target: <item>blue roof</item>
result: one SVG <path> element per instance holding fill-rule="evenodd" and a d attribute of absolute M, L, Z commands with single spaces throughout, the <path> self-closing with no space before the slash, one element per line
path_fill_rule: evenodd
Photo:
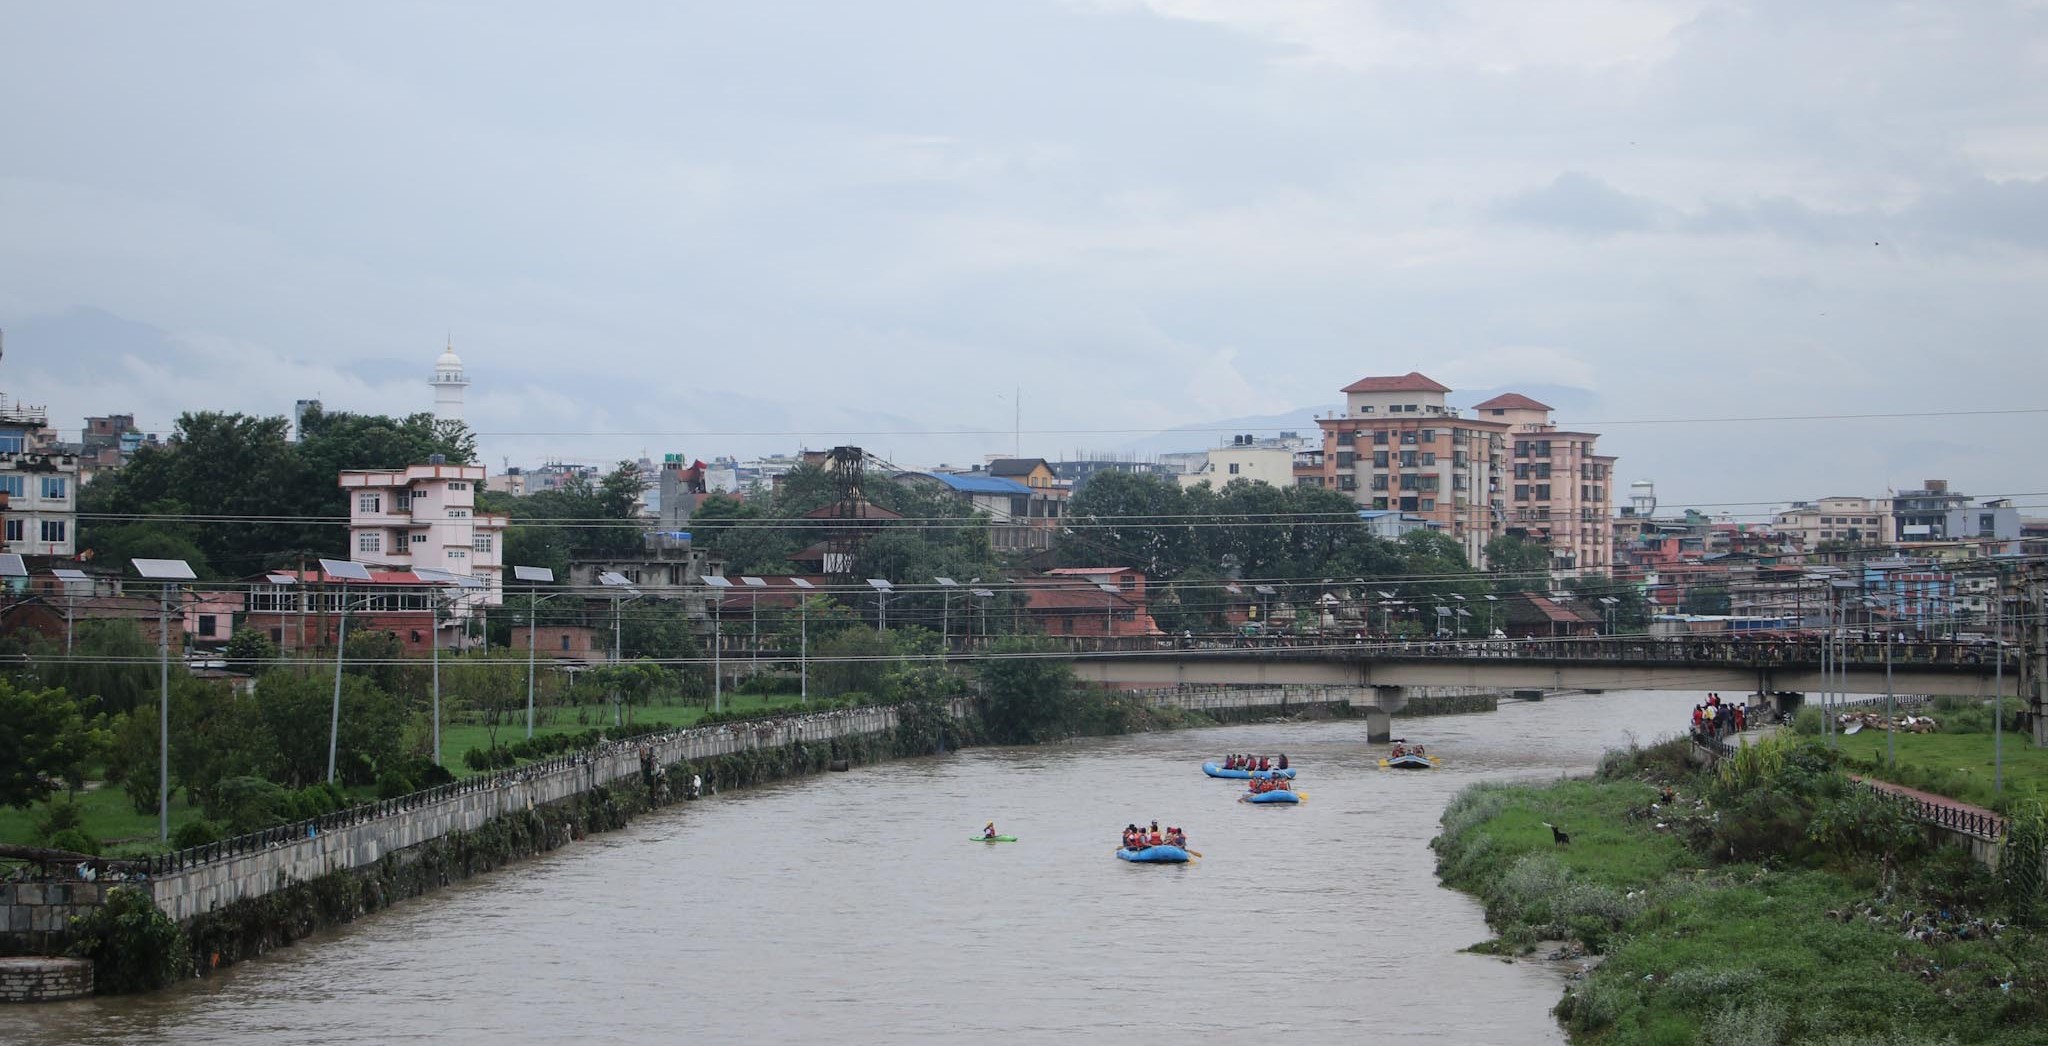
<path fill-rule="evenodd" d="M 1031 488 L 1018 481 L 981 474 L 933 474 L 933 477 L 959 492 L 973 494 L 1031 494 Z"/>

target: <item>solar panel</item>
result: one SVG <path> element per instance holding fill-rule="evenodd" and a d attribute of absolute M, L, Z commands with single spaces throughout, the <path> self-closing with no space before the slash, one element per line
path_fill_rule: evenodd
<path fill-rule="evenodd" d="M 19 554 L 10 554 L 0 554 L 0 576 L 15 577 L 27 577 L 28 573 L 23 557 Z"/>
<path fill-rule="evenodd" d="M 712 575 L 704 575 L 701 580 L 708 586 L 723 589 L 728 589 L 733 587 L 731 581 L 725 577 Z"/>
<path fill-rule="evenodd" d="M 1108 593 L 1115 594 L 1119 593 L 1120 589 L 1116 585 L 1105 583 L 1097 583 L 1097 587 L 1101 590 Z"/>
<path fill-rule="evenodd" d="M 872 587 L 881 591 L 887 591 L 893 589 L 893 583 L 885 579 L 869 578 L 866 583 Z"/>
<path fill-rule="evenodd" d="M 1277 594 L 1277 590 L 1273 586 L 1267 585 L 1256 585 L 1255 591 L 1263 595 L 1272 595 Z"/>
<path fill-rule="evenodd" d="M 145 578 L 156 580 L 195 580 L 196 576 L 191 567 L 183 560 L 161 559 L 135 559 L 131 561 L 137 572 Z"/>
<path fill-rule="evenodd" d="M 318 561 L 324 574 L 330 578 L 345 581 L 355 581 L 368 582 L 373 580 L 368 570 L 363 564 L 352 561 L 324 559 Z"/>
<path fill-rule="evenodd" d="M 767 581 L 762 578 L 755 576 L 742 576 L 741 580 L 743 584 L 749 587 L 767 587 Z"/>
<path fill-rule="evenodd" d="M 600 583 L 607 586 L 620 587 L 628 586 L 632 583 L 620 573 L 609 571 L 599 573 L 598 578 Z"/>
<path fill-rule="evenodd" d="M 816 587 L 812 582 L 802 578 L 789 578 L 791 584 L 800 589 L 810 590 Z"/>
<path fill-rule="evenodd" d="M 551 568 L 543 567 L 514 565 L 512 568 L 515 580 L 532 583 L 552 583 L 554 579 L 554 574 Z"/>
<path fill-rule="evenodd" d="M 944 587 L 957 587 L 959 582 L 949 577 L 935 576 L 934 579 L 938 584 Z"/>
<path fill-rule="evenodd" d="M 970 589 L 972 595 L 977 597 L 988 598 L 992 597 L 994 594 L 992 590 L 981 588 Z"/>
<path fill-rule="evenodd" d="M 281 586 L 297 584 L 299 580 L 296 576 L 279 573 L 272 573 L 267 576 L 268 583 Z"/>

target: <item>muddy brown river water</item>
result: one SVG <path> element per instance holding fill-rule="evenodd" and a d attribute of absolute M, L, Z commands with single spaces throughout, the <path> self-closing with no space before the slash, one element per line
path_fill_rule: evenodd
<path fill-rule="evenodd" d="M 1440 771 L 1384 772 L 1362 722 L 1264 724 L 1092 740 L 1024 749 L 980 749 L 737 791 L 650 815 L 630 827 L 459 885 L 201 980 L 153 995 L 0 1010 L 0 1043 L 707 1042 L 1152 1042 L 1225 1033 L 1305 1044 L 1376 1042 L 1528 1044 L 1564 1041 L 1550 1014 L 1567 971 L 1552 963 L 1508 963 L 1459 950 L 1489 936 L 1476 902 L 1438 885 L 1428 844 L 1446 801 L 1470 782 L 1588 772 L 1604 747 L 1677 731 L 1691 696 L 1622 692 L 1504 703 L 1497 713 L 1396 720 L 1396 730 L 1444 759 Z M 1204 777 L 1198 764 L 1228 751 L 1288 752 L 1308 800 L 1293 807 L 1236 803 L 1242 784 Z M 1113 859 L 1118 828 L 1150 819 L 1185 827 L 1203 859 L 1186 866 L 1138 866 Z M 991 818 L 1019 843 L 990 845 L 968 841 Z"/>

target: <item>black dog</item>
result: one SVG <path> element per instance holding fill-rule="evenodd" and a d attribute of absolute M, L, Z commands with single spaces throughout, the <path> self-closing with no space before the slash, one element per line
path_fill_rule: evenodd
<path fill-rule="evenodd" d="M 1554 842 L 1559 845 L 1568 845 L 1570 841 L 1570 835 L 1555 825 L 1548 822 L 1543 822 L 1544 826 L 1550 828 L 1553 834 Z"/>

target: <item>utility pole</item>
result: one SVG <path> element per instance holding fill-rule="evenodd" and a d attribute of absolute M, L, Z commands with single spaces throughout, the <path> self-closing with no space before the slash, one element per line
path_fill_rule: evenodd
<path fill-rule="evenodd" d="M 2034 744 L 2038 747 L 2048 746 L 2048 617 L 2044 617 L 2044 610 L 2048 610 L 2048 585 L 2044 585 L 2036 568 L 2029 568 L 2024 610 L 2031 616 L 2031 627 L 2026 627 L 2027 646 L 2023 663 L 2028 669 L 2026 689 Z M 2028 623 L 2028 618 L 2022 617 L 2023 626 Z"/>

